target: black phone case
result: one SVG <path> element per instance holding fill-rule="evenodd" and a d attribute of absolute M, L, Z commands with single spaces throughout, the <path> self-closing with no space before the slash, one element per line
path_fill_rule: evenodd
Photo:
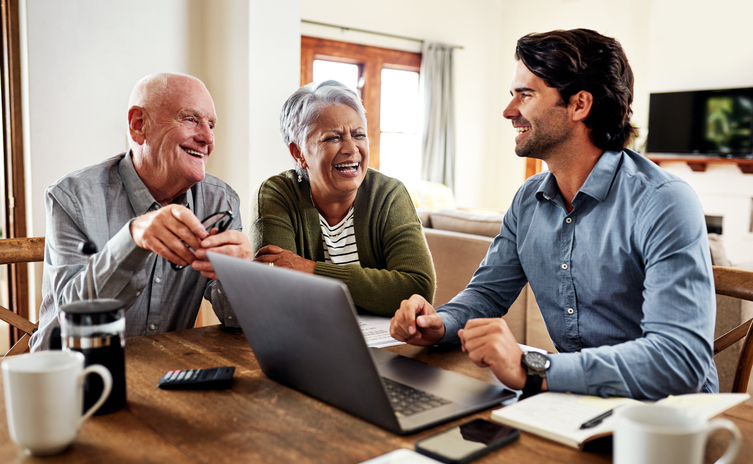
<path fill-rule="evenodd" d="M 520 437 L 520 430 L 514 428 L 512 432 L 501 439 L 490 443 L 484 448 L 470 454 L 458 460 L 452 459 L 421 447 L 421 442 L 434 437 L 433 435 L 415 443 L 415 450 L 419 453 L 441 462 L 448 464 L 466 464 L 490 452 L 500 448 L 516 440 Z M 434 435 L 438 435 L 447 431 L 443 431 Z"/>

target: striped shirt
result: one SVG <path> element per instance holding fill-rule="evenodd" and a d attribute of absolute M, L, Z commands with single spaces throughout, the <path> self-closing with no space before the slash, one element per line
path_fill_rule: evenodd
<path fill-rule="evenodd" d="M 357 249 L 354 227 L 354 209 L 352 205 L 346 216 L 341 222 L 334 226 L 330 226 L 320 213 L 320 225 L 323 239 L 325 262 L 335 264 L 355 264 L 360 265 Z"/>

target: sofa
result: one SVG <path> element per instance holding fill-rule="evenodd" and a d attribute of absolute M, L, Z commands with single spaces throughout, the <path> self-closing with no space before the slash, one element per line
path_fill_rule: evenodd
<path fill-rule="evenodd" d="M 437 280 L 437 288 L 434 300 L 434 307 L 447 302 L 465 287 L 478 267 L 494 237 L 500 232 L 503 212 L 483 213 L 459 209 L 432 210 L 419 208 L 418 212 L 424 228 L 425 237 L 433 259 Z M 556 351 L 547 331 L 531 288 L 527 285 L 504 317 L 516 339 L 520 343 L 544 349 L 552 352 Z M 717 318 L 715 338 L 753 316 L 753 304 L 728 297 L 717 296 Z M 734 371 L 741 342 L 715 357 L 720 378 L 720 391 L 729 391 L 734 377 Z M 720 235 L 708 234 L 713 265 L 732 267 L 727 256 Z M 753 392 L 753 388 L 749 387 L 749 392 Z"/>
<path fill-rule="evenodd" d="M 419 215 L 422 222 L 427 243 L 433 258 L 436 273 L 437 285 L 433 306 L 438 306 L 449 301 L 466 286 L 485 255 L 493 239 L 500 231 L 503 213 L 489 214 L 458 209 L 432 210 L 418 209 Z M 530 286 L 526 285 L 504 318 L 519 343 L 541 348 L 552 352 L 556 351 L 546 329 Z"/>

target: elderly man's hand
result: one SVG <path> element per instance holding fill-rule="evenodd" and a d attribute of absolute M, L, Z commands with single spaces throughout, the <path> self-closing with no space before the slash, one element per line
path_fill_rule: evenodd
<path fill-rule="evenodd" d="M 484 367 L 489 367 L 498 379 L 509 388 L 521 390 L 525 385 L 527 374 L 521 363 L 522 351 L 505 321 L 501 318 L 493 318 L 489 319 L 472 319 L 467 322 L 464 329 L 460 330 L 458 334 L 462 343 L 463 350 L 467 352 L 471 360 L 479 366 Z"/>
<path fill-rule="evenodd" d="M 428 346 L 433 344 L 440 340 L 445 334 L 445 327 L 441 317 L 437 314 L 435 310 L 422 296 L 413 294 L 408 300 L 403 300 L 400 307 L 395 314 L 390 323 L 390 333 L 393 338 L 411 344 L 421 346 Z"/>
<path fill-rule="evenodd" d="M 207 252 L 210 251 L 249 260 L 253 259 L 253 252 L 247 235 L 241 231 L 235 230 L 228 230 L 221 233 L 213 233 L 200 242 L 200 248 L 196 248 L 196 259 L 192 264 L 193 269 L 200 272 L 205 277 L 212 279 L 218 279 L 211 263 L 208 259 Z"/>
<path fill-rule="evenodd" d="M 313 274 L 316 266 L 316 262 L 304 258 L 290 251 L 275 245 L 267 245 L 258 250 L 254 258 L 255 261 L 308 273 Z"/>
<path fill-rule="evenodd" d="M 194 249 L 199 249 L 202 239 L 209 235 L 199 219 L 187 207 L 172 204 L 135 218 L 130 225 L 130 232 L 137 246 L 154 252 L 171 262 L 185 266 L 193 263 L 196 259 L 195 255 L 186 245 Z"/>

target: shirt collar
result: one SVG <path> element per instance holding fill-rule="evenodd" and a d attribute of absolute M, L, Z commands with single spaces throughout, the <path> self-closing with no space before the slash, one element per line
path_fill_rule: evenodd
<path fill-rule="evenodd" d="M 599 201 L 603 201 L 607 198 L 608 194 L 618 170 L 622 160 L 621 152 L 605 151 L 599 159 L 583 185 L 579 190 L 578 194 L 582 193 L 590 196 Z"/>
<path fill-rule="evenodd" d="M 622 157 L 621 152 L 605 151 L 599 159 L 584 183 L 579 190 L 572 203 L 577 203 L 578 197 L 582 194 L 592 197 L 598 201 L 603 201 L 607 196 L 619 168 Z M 555 178 L 549 171 L 540 184 L 535 196 L 540 200 L 550 200 L 557 201 L 560 197 L 560 192 Z"/>
<path fill-rule="evenodd" d="M 119 164 L 119 173 L 122 180 L 132 208 L 137 215 L 141 215 L 153 210 L 159 209 L 161 206 L 154 198 L 138 174 L 133 163 L 132 152 L 129 150 L 121 160 Z M 192 193 L 193 187 L 185 193 L 177 197 L 172 203 L 183 205 L 193 211 L 194 202 Z"/>

